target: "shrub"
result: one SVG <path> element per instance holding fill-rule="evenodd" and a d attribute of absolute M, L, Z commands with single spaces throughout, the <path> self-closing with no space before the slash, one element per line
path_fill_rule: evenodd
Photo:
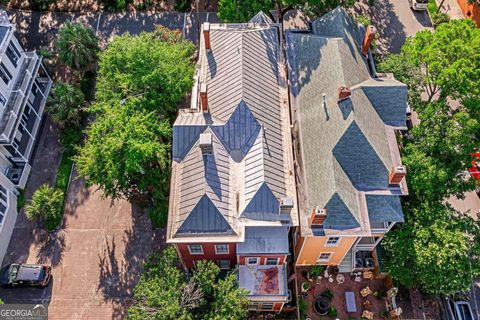
<path fill-rule="evenodd" d="M 314 266 L 310 269 L 309 274 L 309 276 L 312 278 L 316 278 L 322 274 L 323 268 L 319 266 Z"/>
<path fill-rule="evenodd" d="M 358 15 L 356 18 L 357 22 L 365 26 L 366 27 L 368 27 L 370 24 L 370 18 L 364 15 Z"/>
<path fill-rule="evenodd" d="M 62 217 L 64 196 L 63 192 L 55 188 L 51 188 L 46 184 L 42 184 L 35 192 L 32 197 L 32 199 L 25 208 L 25 214 L 28 220 L 32 220 L 40 218 L 44 219 L 44 226 L 48 231 L 52 231 L 56 229 L 60 223 Z"/>
<path fill-rule="evenodd" d="M 430 15 L 432 20 L 432 22 L 435 27 L 443 23 L 445 23 L 449 22 L 450 18 L 446 13 L 440 12 L 436 12 Z"/>
<path fill-rule="evenodd" d="M 337 316 L 337 311 L 335 307 L 330 307 L 328 311 L 328 316 L 334 318 Z"/>
<path fill-rule="evenodd" d="M 333 299 L 334 295 L 334 293 L 329 289 L 328 289 L 321 294 L 321 295 L 331 301 Z"/>
<path fill-rule="evenodd" d="M 122 10 L 126 9 L 127 5 L 132 2 L 130 1 L 132 0 L 103 0 L 103 4 L 104 3 L 106 9 L 114 11 Z"/>
<path fill-rule="evenodd" d="M 61 82 L 56 82 L 48 99 L 47 110 L 54 122 L 62 128 L 68 126 L 66 125 L 78 124 L 81 118 L 81 113 L 84 102 L 84 95 L 78 86 Z"/>
<path fill-rule="evenodd" d="M 190 5 L 189 0 L 177 0 L 175 4 L 175 10 L 181 12 L 186 12 L 190 9 Z"/>

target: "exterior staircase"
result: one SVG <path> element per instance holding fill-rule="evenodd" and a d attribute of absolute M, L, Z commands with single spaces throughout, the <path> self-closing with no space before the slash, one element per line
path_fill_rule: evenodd
<path fill-rule="evenodd" d="M 352 247 L 347 253 L 339 265 L 339 272 L 344 273 L 349 273 L 353 271 L 352 261 L 353 257 L 354 246 L 352 246 Z"/>

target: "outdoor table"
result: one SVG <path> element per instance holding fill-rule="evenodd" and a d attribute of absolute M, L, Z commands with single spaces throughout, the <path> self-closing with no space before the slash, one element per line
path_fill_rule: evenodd
<path fill-rule="evenodd" d="M 346 302 L 347 312 L 351 313 L 355 313 L 357 311 L 356 307 L 355 298 L 354 292 L 348 291 L 346 292 L 345 293 L 345 298 Z"/>

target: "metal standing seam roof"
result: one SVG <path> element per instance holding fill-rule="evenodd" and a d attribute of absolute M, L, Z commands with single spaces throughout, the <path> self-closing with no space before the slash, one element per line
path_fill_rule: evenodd
<path fill-rule="evenodd" d="M 280 254 L 289 254 L 288 227 L 257 227 L 247 226 L 245 229 L 245 241 L 237 245 L 237 254 L 250 254 L 255 253 L 259 254 L 263 253 Z"/>
<path fill-rule="evenodd" d="M 294 182 L 289 182 L 292 163 L 289 157 L 290 141 L 284 140 L 291 135 L 284 132 L 288 127 L 288 111 L 282 103 L 285 98 L 286 88 L 282 89 L 279 77 L 279 39 L 277 26 L 259 22 L 259 24 L 221 25 L 210 25 L 211 50 L 200 53 L 206 56 L 200 59 L 200 81 L 207 84 L 208 113 L 194 112 L 181 112 L 174 125 L 173 132 L 173 173 L 169 220 L 169 239 L 187 236 L 231 235 L 241 237 L 243 223 L 254 220 L 260 226 L 263 220 L 268 225 L 282 221 L 288 224 L 296 220 L 296 210 L 289 214 L 280 214 L 279 199 L 289 196 L 295 198 Z M 203 156 L 198 140 L 201 133 L 211 133 L 213 141 L 213 154 Z"/>
<path fill-rule="evenodd" d="M 300 161 L 303 172 L 303 192 L 305 197 L 304 212 L 310 212 L 316 205 L 327 209 L 326 227 L 338 230 L 357 228 L 368 229 L 368 216 L 367 209 L 357 195 L 361 192 L 366 193 L 377 190 L 388 190 L 388 173 L 394 162 L 387 135 L 388 125 L 398 126 L 405 120 L 407 87 L 393 79 L 381 82 L 371 78 L 367 62 L 360 53 L 361 33 L 355 21 L 342 8 L 338 8 L 312 23 L 312 33 L 302 33 L 288 32 L 286 36 L 292 103 L 297 107 L 300 145 Z M 351 98 L 337 102 L 337 91 L 339 86 L 347 86 L 351 88 Z M 345 175 L 350 183 L 345 183 Z"/>

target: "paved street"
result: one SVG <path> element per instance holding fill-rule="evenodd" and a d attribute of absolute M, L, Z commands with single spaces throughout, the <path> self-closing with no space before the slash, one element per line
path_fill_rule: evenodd
<path fill-rule="evenodd" d="M 185 37 L 196 43 L 198 40 L 198 35 L 199 25 L 205 21 L 214 22 L 219 22 L 215 13 L 201 12 L 198 16 L 194 13 L 158 12 L 134 12 L 108 13 L 102 12 L 93 14 L 91 13 L 68 13 L 34 12 L 14 10 L 7 10 L 11 19 L 16 25 L 16 35 L 26 50 L 33 50 L 43 47 L 52 46 L 57 36 L 58 30 L 65 21 L 70 20 L 81 22 L 89 26 L 95 30 L 100 38 L 102 45 L 105 45 L 111 37 L 128 32 L 132 34 L 137 34 L 143 31 L 152 31 L 156 25 L 161 25 L 174 29 L 181 30 Z"/>
<path fill-rule="evenodd" d="M 380 1 L 375 1 L 375 5 L 370 7 L 365 3 L 357 4 L 354 11 L 371 17 L 372 24 L 377 28 L 378 34 L 378 48 L 380 52 L 385 53 L 389 52 L 398 53 L 400 49 L 407 37 L 415 35 L 415 33 L 421 30 L 432 27 L 426 11 L 412 11 L 409 7 L 408 0 L 384 0 Z"/>

